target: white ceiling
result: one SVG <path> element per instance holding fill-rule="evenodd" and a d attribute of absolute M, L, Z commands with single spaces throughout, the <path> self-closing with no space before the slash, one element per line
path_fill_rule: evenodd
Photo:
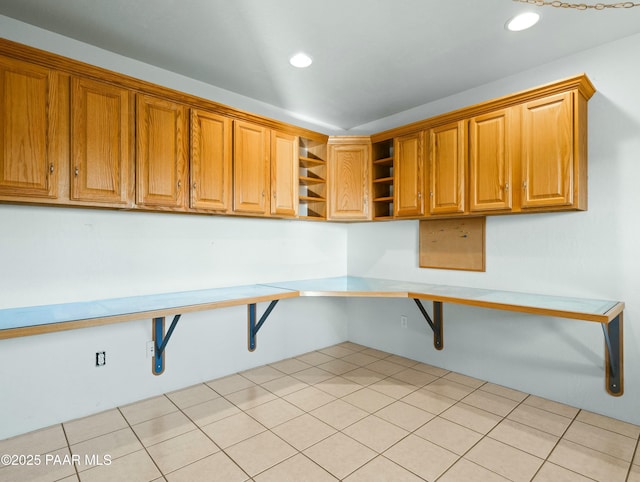
<path fill-rule="evenodd" d="M 160 67 L 275 106 L 328 125 L 349 129 L 533 67 L 597 45 L 640 32 L 640 8 L 577 11 L 573 9 L 529 5 L 509 0 L 120 0 L 0 0 L 0 14 Z M 543 15 L 540 23 L 527 31 L 516 33 L 507 31 L 503 26 L 512 15 L 532 9 Z M 313 56 L 314 64 L 304 71 L 290 67 L 288 57 L 300 50 Z"/>

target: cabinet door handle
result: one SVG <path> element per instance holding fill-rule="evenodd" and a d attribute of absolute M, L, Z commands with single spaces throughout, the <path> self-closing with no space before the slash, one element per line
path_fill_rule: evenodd
<path fill-rule="evenodd" d="M 505 191 L 508 191 L 509 189 L 509 183 L 506 183 L 505 186 Z"/>
<path fill-rule="evenodd" d="M 418 192 L 417 195 L 417 196 L 420 201 L 421 197 L 421 192 Z"/>
<path fill-rule="evenodd" d="M 77 178 L 79 174 L 79 168 L 77 167 L 75 167 L 74 174 Z"/>

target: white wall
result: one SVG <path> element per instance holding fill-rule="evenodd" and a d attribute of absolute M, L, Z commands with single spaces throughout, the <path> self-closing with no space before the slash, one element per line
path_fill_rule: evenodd
<path fill-rule="evenodd" d="M 598 90 L 589 104 L 589 208 L 588 212 L 489 217 L 487 221 L 485 274 L 418 268 L 418 221 L 349 225 L 348 273 L 354 275 L 617 300 L 625 301 L 624 326 L 625 394 L 617 399 L 606 394 L 604 387 L 603 335 L 599 324 L 448 305 L 444 306 L 445 349 L 441 352 L 434 351 L 431 334 L 411 300 L 350 302 L 349 340 L 403 355 L 610 416 L 640 424 L 640 327 L 640 259 L 638 255 L 640 190 L 637 183 L 640 178 L 640 91 L 637 87 L 640 65 L 634 61 L 640 48 L 639 34 L 434 103 L 379 122 L 376 128 L 385 129 L 432 115 L 584 72 L 588 74 Z M 399 315 L 409 315 L 409 329 L 400 329 Z"/>
<path fill-rule="evenodd" d="M 89 300 L 130 295 L 342 275 L 346 273 L 346 226 L 308 222 L 26 206 L 0 205 L 0 267 L 0 308 Z M 243 306 L 183 315 L 167 347 L 165 373 L 158 377 L 151 375 L 151 360 L 146 358 L 145 345 L 151 338 L 151 319 L 0 341 L 0 421 L 0 439 L 117 406 L 347 340 L 346 306 L 327 299 L 281 300 L 258 335 L 258 349 L 252 353 L 247 352 L 247 309 Z M 107 351 L 107 366 L 95 368 L 95 352 Z M 265 303 L 257 305 L 259 315 L 267 308 Z"/>

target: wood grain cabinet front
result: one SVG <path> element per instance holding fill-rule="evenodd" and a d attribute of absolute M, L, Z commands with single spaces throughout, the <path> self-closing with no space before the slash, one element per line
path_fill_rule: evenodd
<path fill-rule="evenodd" d="M 138 206 L 162 210 L 184 210 L 186 206 L 188 189 L 187 180 L 188 124 L 186 107 L 180 104 L 147 95 L 138 94 L 137 99 L 136 122 L 136 202 Z"/>
<path fill-rule="evenodd" d="M 350 138 L 342 139 L 330 138 L 328 146 L 328 161 L 329 209 L 328 220 L 371 220 L 370 198 L 371 184 L 370 166 L 371 162 L 371 148 L 370 137 L 357 139 Z"/>
<path fill-rule="evenodd" d="M 295 217 L 298 213 L 299 197 L 298 190 L 299 182 L 298 137 L 296 136 L 276 131 L 271 131 L 271 154 L 270 158 L 271 170 L 271 215 L 281 217 Z"/>
<path fill-rule="evenodd" d="M 234 213 L 267 216 L 270 212 L 270 134 L 268 128 L 255 124 L 243 121 L 234 121 L 233 173 Z"/>
<path fill-rule="evenodd" d="M 232 175 L 232 119 L 203 110 L 192 109 L 190 118 L 191 128 L 190 173 L 190 207 L 197 210 L 223 212 L 231 211 L 232 191 L 231 187 Z"/>
<path fill-rule="evenodd" d="M 464 120 L 458 121 L 429 129 L 429 166 L 430 214 L 456 214 L 465 212 L 466 168 L 466 141 L 467 137 L 466 132 L 467 122 Z"/>
<path fill-rule="evenodd" d="M 424 132 L 419 132 L 394 139 L 395 170 L 394 175 L 394 217 L 416 217 L 425 215 L 423 191 L 425 187 L 424 174 Z"/>
<path fill-rule="evenodd" d="M 81 201 L 121 207 L 133 204 L 133 93 L 125 89 L 87 79 L 75 77 L 72 79 L 71 100 L 72 121 L 71 128 L 71 155 L 70 200 Z"/>
<path fill-rule="evenodd" d="M 513 148 L 517 141 L 512 126 L 513 108 L 507 108 L 471 118 L 469 122 L 469 191 L 470 211 L 474 212 L 497 211 L 509 211 L 512 207 L 512 193 L 513 189 L 512 170 Z"/>
<path fill-rule="evenodd" d="M 29 201 L 33 197 L 35 201 L 52 200 L 59 196 L 60 171 L 68 167 L 68 123 L 69 115 L 68 102 L 69 78 L 57 71 L 26 62 L 5 57 L 0 58 L 0 197 L 9 200 L 15 199 Z"/>
<path fill-rule="evenodd" d="M 576 182 L 586 170 L 586 148 L 584 153 L 579 152 L 581 145 L 578 139 L 582 136 L 579 119 L 581 112 L 574 112 L 577 92 L 565 92 L 522 104 L 522 194 L 521 207 L 526 208 L 555 207 L 572 205 L 577 208 L 586 208 L 586 196 L 583 200 L 577 195 Z M 586 190 L 586 184 L 580 188 Z"/>

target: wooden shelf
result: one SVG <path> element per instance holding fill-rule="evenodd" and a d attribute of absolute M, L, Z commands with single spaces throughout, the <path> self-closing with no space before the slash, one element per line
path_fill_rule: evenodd
<path fill-rule="evenodd" d="M 326 199 L 321 197 L 309 196 L 299 196 L 299 200 L 301 203 L 318 202 L 326 202 Z"/>
<path fill-rule="evenodd" d="M 372 164 L 373 180 L 373 220 L 389 220 L 393 219 L 394 211 L 393 205 L 394 201 L 394 141 L 392 138 L 373 143 L 373 160 Z"/>
<path fill-rule="evenodd" d="M 300 156 L 299 159 L 300 166 L 309 168 L 307 167 L 321 166 L 326 164 L 326 161 L 321 159 L 313 158 L 302 156 Z"/>
<path fill-rule="evenodd" d="M 327 175 L 327 144 L 302 137 L 299 138 L 299 154 L 298 158 L 299 166 L 299 201 L 298 218 L 309 220 L 321 220 L 326 219 L 327 213 L 327 205 L 326 201 L 327 191 L 327 185 L 326 181 Z"/>
<path fill-rule="evenodd" d="M 301 185 L 310 185 L 326 183 L 326 180 L 322 178 L 313 177 L 305 176 L 299 176 L 299 181 Z"/>
<path fill-rule="evenodd" d="M 385 157 L 387 158 L 377 159 L 373 161 L 373 164 L 377 166 L 383 166 L 392 167 L 393 165 L 393 157 Z"/>
<path fill-rule="evenodd" d="M 384 178 L 375 179 L 374 178 L 373 183 L 380 184 L 391 184 L 394 182 L 394 178 L 392 177 L 386 177 Z"/>

